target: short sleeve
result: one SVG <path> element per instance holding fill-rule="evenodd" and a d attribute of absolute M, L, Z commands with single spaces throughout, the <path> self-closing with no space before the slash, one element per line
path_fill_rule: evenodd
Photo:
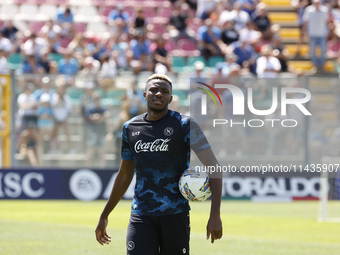
<path fill-rule="evenodd" d="M 306 8 L 303 15 L 302 20 L 303 18 L 303 22 L 307 22 L 308 21 L 310 12 L 309 13 L 310 8 L 306 7 Z"/>
<path fill-rule="evenodd" d="M 131 150 L 128 140 L 127 135 L 127 124 L 126 122 L 123 126 L 122 133 L 122 141 L 121 154 L 121 158 L 124 160 L 133 160 L 134 158 L 134 157 Z"/>
<path fill-rule="evenodd" d="M 188 120 L 184 122 L 183 121 L 183 126 L 185 135 L 184 136 L 185 142 L 196 154 L 206 149 L 211 147 L 208 141 L 198 123 L 191 118 L 188 118 Z"/>

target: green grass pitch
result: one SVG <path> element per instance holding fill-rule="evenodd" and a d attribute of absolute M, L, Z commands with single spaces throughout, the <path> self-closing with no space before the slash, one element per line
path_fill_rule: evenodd
<path fill-rule="evenodd" d="M 340 223 L 317 223 L 318 202 L 266 203 L 254 203 L 247 201 L 223 201 L 221 210 L 224 230 L 224 237 L 213 244 L 206 240 L 205 229 L 209 213 L 210 202 L 191 203 L 191 255 L 197 255 L 281 255 L 336 255 L 340 254 Z M 130 201 L 122 201 L 110 216 L 108 231 L 112 238 L 111 244 L 103 247 L 98 244 L 95 239 L 94 230 L 100 213 L 106 201 L 85 202 L 75 201 L 19 201 L 1 200 L 0 205 L 0 255 L 70 255 L 105 254 L 125 255 L 125 239 L 130 210 Z"/>

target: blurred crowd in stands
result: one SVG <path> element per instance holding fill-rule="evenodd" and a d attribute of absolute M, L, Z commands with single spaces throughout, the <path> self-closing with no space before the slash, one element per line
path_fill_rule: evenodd
<path fill-rule="evenodd" d="M 61 74 L 70 75 L 80 74 L 88 77 L 94 74 L 112 78 L 119 75 L 120 71 L 130 69 L 137 73 L 145 70 L 154 72 L 159 64 L 163 65 L 156 71 L 169 72 L 173 71 L 171 56 L 202 56 L 207 62 L 210 57 L 218 57 L 231 59 L 237 64 L 240 74 L 249 73 L 263 77 L 275 77 L 277 73 L 290 71 L 287 63 L 288 55 L 279 33 L 280 25 L 271 23 L 265 3 L 255 0 L 228 0 L 224 1 L 208 0 L 180 0 L 171 2 L 163 1 L 140 1 L 141 5 L 125 6 L 123 0 L 102 11 L 102 18 L 107 26 L 107 31 L 102 33 L 84 33 L 84 29 L 75 22 L 72 6 L 59 6 L 55 14 L 55 18 L 47 21 L 41 26 L 32 30 L 19 31 L 11 20 L 6 20 L 1 26 L 0 45 L 0 73 L 8 73 L 7 58 L 14 53 L 20 53 L 23 58 L 23 63 L 16 72 L 20 74 L 32 73 Z M 316 63 L 314 50 L 310 50 L 313 61 L 318 69 L 323 64 L 326 56 L 326 44 L 312 38 L 316 37 L 323 37 L 329 42 L 328 55 L 334 58 L 338 57 L 339 48 L 340 0 L 292 0 L 292 5 L 296 8 L 299 18 L 299 24 L 302 30 L 300 44 L 307 35 L 312 39 L 313 45 L 321 45 L 322 57 L 320 64 Z M 310 15 L 317 4 L 324 14 L 319 17 Z M 270 68 L 266 68 L 262 55 L 270 62 Z M 302 24 L 311 22 L 309 30 Z M 225 70 L 222 75 L 227 75 Z"/>
<path fill-rule="evenodd" d="M 191 63 L 194 76 L 200 76 L 222 78 L 233 76 L 247 75 L 262 78 L 277 78 L 283 72 L 291 72 L 288 62 L 288 53 L 280 37 L 280 25 L 271 23 L 266 4 L 257 0 L 173 0 L 171 1 L 136 1 L 134 6 L 128 1 L 120 1 L 110 6 L 98 7 L 108 31 L 89 33 L 75 21 L 72 6 L 60 5 L 56 11 L 54 19 L 50 19 L 34 30 L 19 30 L 11 19 L 1 22 L 0 45 L 0 74 L 8 74 L 10 70 L 10 58 L 17 55 L 21 63 L 15 71 L 17 77 L 32 74 L 42 75 L 43 79 L 35 80 L 26 79 L 21 85 L 21 93 L 17 99 L 18 107 L 17 127 L 19 132 L 18 141 L 18 152 L 26 155 L 33 166 L 41 165 L 38 149 L 45 153 L 60 153 L 58 134 L 63 129 L 68 150 L 71 154 L 75 151 L 70 138 L 67 121 L 73 110 L 70 97 L 65 92 L 68 87 L 77 87 L 85 90 L 81 103 L 81 115 L 87 138 L 83 143 L 91 165 L 96 151 L 99 157 L 104 157 L 104 145 L 107 140 L 115 140 L 119 149 L 120 129 L 106 130 L 109 111 L 101 102 L 101 95 L 95 92 L 95 88 L 113 87 L 115 79 L 126 71 L 138 76 L 142 71 L 177 74 L 174 61 L 176 57 L 185 59 L 195 56 L 197 61 Z M 311 50 L 311 58 L 317 70 L 322 72 L 326 56 L 337 59 L 340 73 L 340 0 L 292 0 L 292 6 L 296 8 L 299 18 L 299 24 L 302 31 L 298 46 L 308 42 L 321 47 L 321 57 Z M 135 83 L 131 88 L 127 84 L 127 92 L 121 105 L 122 110 L 118 117 L 120 124 L 145 109 Z M 320 19 L 313 16 L 315 8 L 324 14 Z M 49 78 L 57 74 L 65 75 L 62 79 Z M 308 24 L 314 28 L 308 30 Z M 314 30 L 320 34 L 311 34 Z"/>
<path fill-rule="evenodd" d="M 109 152 L 116 155 L 113 159 L 118 165 L 120 152 L 121 136 L 121 129 L 124 123 L 131 118 L 145 111 L 146 107 L 142 92 L 138 90 L 136 82 L 128 85 L 120 99 L 119 106 L 104 103 L 105 91 L 97 88 L 95 83 L 91 81 L 87 82 L 84 89 L 79 90 L 79 101 L 75 104 L 71 98 L 67 78 L 60 76 L 55 79 L 46 75 L 39 81 L 35 76 L 34 81 L 22 84 L 22 91 L 17 98 L 18 111 L 16 117 L 15 129 L 17 146 L 16 151 L 19 160 L 27 158 L 30 165 L 35 167 L 44 165 L 43 155 L 70 155 L 72 160 L 76 160 L 76 154 L 85 156 L 80 163 L 80 166 L 90 166 L 105 167 L 106 162 L 105 155 Z M 40 89 L 35 88 L 38 82 Z M 71 118 L 73 122 L 69 123 Z"/>

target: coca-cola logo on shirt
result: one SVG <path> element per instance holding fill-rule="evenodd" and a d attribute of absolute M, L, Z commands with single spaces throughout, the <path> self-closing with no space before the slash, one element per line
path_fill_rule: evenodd
<path fill-rule="evenodd" d="M 145 152 L 154 152 L 169 151 L 169 144 L 168 144 L 171 139 L 167 138 L 168 139 L 156 139 L 155 141 L 151 142 L 143 142 L 142 140 L 138 140 L 135 144 L 134 148 L 136 153 Z"/>

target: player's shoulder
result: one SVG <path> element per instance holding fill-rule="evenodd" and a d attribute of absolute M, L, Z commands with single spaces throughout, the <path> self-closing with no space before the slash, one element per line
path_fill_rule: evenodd
<path fill-rule="evenodd" d="M 136 123 L 140 123 L 144 121 L 144 119 L 145 113 L 138 115 L 130 119 L 123 124 L 123 128 L 127 128 L 130 125 Z"/>
<path fill-rule="evenodd" d="M 181 122 L 182 125 L 190 122 L 190 116 L 187 115 L 176 111 L 169 110 L 169 116 L 174 118 Z"/>
<path fill-rule="evenodd" d="M 314 5 L 310 5 L 306 7 L 304 11 L 305 13 L 309 13 L 310 12 L 315 11 L 315 6 Z"/>

